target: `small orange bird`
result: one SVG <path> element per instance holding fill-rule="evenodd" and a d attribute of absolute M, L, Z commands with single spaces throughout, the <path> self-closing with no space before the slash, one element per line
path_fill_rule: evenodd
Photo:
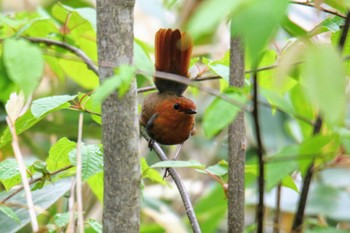
<path fill-rule="evenodd" d="M 189 138 L 193 131 L 195 121 L 194 116 L 196 113 L 196 106 L 194 102 L 182 95 L 188 85 L 172 81 L 154 77 L 154 81 L 157 88 L 158 92 L 147 95 L 143 103 L 140 122 L 145 128 L 152 140 L 164 145 L 170 145 L 181 144 Z M 155 67 L 157 71 L 161 71 L 188 77 L 188 72 L 192 48 L 192 42 L 188 34 L 181 32 L 177 29 L 176 30 L 166 29 L 160 29 L 155 36 Z"/>

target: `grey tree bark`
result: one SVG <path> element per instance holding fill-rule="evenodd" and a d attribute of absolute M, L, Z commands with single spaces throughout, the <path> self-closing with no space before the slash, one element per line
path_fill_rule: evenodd
<path fill-rule="evenodd" d="M 228 232 L 233 233 L 242 233 L 244 230 L 244 190 L 244 176 L 245 154 L 245 137 L 244 116 L 244 112 L 240 111 L 233 123 L 230 124 L 229 129 L 228 143 L 229 147 L 229 170 L 228 193 Z M 231 38 L 230 49 L 230 86 L 243 87 L 245 75 L 244 68 L 244 49 L 241 40 L 238 38 Z"/>
<path fill-rule="evenodd" d="M 118 98 L 117 93 L 114 93 L 105 100 L 102 105 L 102 127 L 103 133 L 102 140 L 104 147 L 104 195 L 103 228 L 103 233 L 118 232 L 139 232 L 140 218 L 140 172 L 138 152 L 139 136 L 139 125 L 138 121 L 136 84 L 133 81 L 129 90 L 123 98 Z M 113 74 L 113 69 L 122 64 L 132 64 L 133 60 L 133 11 L 135 0 L 97 0 L 97 27 L 98 49 L 99 74 L 101 82 Z"/>

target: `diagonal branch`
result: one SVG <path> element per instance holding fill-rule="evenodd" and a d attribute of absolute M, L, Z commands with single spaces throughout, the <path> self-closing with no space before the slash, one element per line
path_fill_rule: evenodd
<path fill-rule="evenodd" d="M 179 191 L 181 197 L 190 223 L 192 227 L 193 232 L 196 233 L 201 233 L 201 230 L 192 205 L 189 194 L 188 193 L 185 188 L 184 184 L 183 184 L 179 175 L 174 168 L 168 168 L 168 171 L 170 175 L 174 181 Z M 161 161 L 165 161 L 169 159 L 167 157 L 166 155 L 161 148 L 157 143 L 153 143 L 153 148 L 157 155 Z M 140 127 L 140 131 L 142 136 L 149 142 L 150 138 L 143 127 Z"/>
<path fill-rule="evenodd" d="M 39 38 L 27 37 L 24 39 L 26 39 L 34 43 L 41 43 L 45 44 L 49 46 L 53 45 L 56 46 L 63 48 L 73 53 L 77 56 L 82 59 L 82 61 L 86 64 L 89 69 L 93 71 L 97 76 L 98 74 L 98 69 L 97 67 L 89 57 L 81 50 L 77 48 L 66 43 L 60 41 L 43 38 Z"/>

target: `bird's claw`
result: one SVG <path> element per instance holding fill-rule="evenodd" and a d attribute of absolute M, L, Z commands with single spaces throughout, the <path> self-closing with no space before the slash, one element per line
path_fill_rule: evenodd
<path fill-rule="evenodd" d="M 151 139 L 150 139 L 148 143 L 148 147 L 150 150 L 151 151 L 152 151 L 155 141 Z"/>

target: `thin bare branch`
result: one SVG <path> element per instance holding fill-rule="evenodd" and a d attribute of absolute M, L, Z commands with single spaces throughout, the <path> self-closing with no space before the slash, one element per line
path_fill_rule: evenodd
<path fill-rule="evenodd" d="M 2 200 L 0 202 L 2 204 L 6 202 L 18 193 L 24 189 L 23 185 L 21 185 L 13 192 Z M 69 169 L 73 167 L 73 165 L 69 165 L 69 166 L 59 169 L 49 174 L 51 176 L 58 174 Z M 32 179 L 29 181 L 29 185 L 31 185 L 39 181 L 45 177 L 43 176 L 40 177 Z"/>
<path fill-rule="evenodd" d="M 78 132 L 77 146 L 76 155 L 76 164 L 77 162 L 76 169 L 76 189 L 77 205 L 78 221 L 78 225 L 79 233 L 84 233 L 84 224 L 83 211 L 82 190 L 82 155 L 81 151 L 82 145 L 82 140 L 83 120 L 83 115 L 82 111 L 79 115 Z"/>
<path fill-rule="evenodd" d="M 253 81 L 254 85 L 253 90 L 253 115 L 257 145 L 257 152 L 259 168 L 258 185 L 258 203 L 256 211 L 257 231 L 259 233 L 265 232 L 264 231 L 264 194 L 265 182 L 264 177 L 265 173 L 264 164 L 264 150 L 262 142 L 259 119 L 258 100 L 258 81 L 257 74 L 255 71 L 253 74 Z"/>
<path fill-rule="evenodd" d="M 48 45 L 48 46 L 53 45 L 63 48 L 73 53 L 77 56 L 82 59 L 82 61 L 86 64 L 89 69 L 93 71 L 97 76 L 98 74 L 98 69 L 97 67 L 89 57 L 81 50 L 75 47 L 63 42 L 49 39 L 45 38 L 39 38 L 28 37 L 24 38 L 34 43 L 42 43 Z"/>
<path fill-rule="evenodd" d="M 29 183 L 27 176 L 26 168 L 21 151 L 19 146 L 18 139 L 14 123 L 15 122 L 11 121 L 16 119 L 10 119 L 9 117 L 5 117 L 10 130 L 10 132 L 12 136 L 12 147 L 18 164 L 23 186 L 24 188 L 27 204 L 33 232 L 37 232 L 39 229 L 38 220 L 37 222 L 35 210 Z"/>
<path fill-rule="evenodd" d="M 179 191 L 181 197 L 190 223 L 192 227 L 193 232 L 196 233 L 200 233 L 201 231 L 200 227 L 193 208 L 189 195 L 185 188 L 184 184 L 183 184 L 179 175 L 176 171 L 176 170 L 172 168 L 168 168 L 168 171 L 170 175 L 174 181 Z M 157 143 L 153 143 L 153 148 L 157 155 L 161 161 L 165 161 L 169 159 L 168 158 L 161 148 Z M 140 131 L 142 136 L 149 142 L 150 138 L 143 127 L 140 127 Z"/>
<path fill-rule="evenodd" d="M 346 18 L 344 17 L 346 16 L 334 10 L 327 9 L 320 6 L 316 6 L 315 4 L 308 1 L 304 2 L 296 1 L 289 1 L 293 4 L 301 5 L 303 6 L 312 7 L 317 9 L 323 12 L 338 16 L 342 18 Z"/>

